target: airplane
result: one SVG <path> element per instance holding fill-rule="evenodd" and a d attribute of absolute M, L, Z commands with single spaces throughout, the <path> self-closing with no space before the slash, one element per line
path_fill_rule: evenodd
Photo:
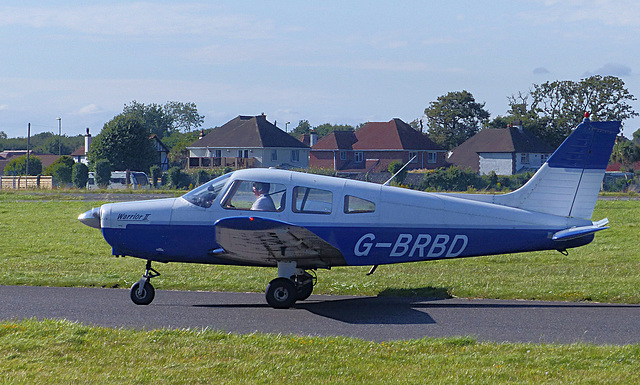
<path fill-rule="evenodd" d="M 101 230 L 114 256 L 131 256 L 148 261 L 142 278 L 131 287 L 130 296 L 135 304 L 146 305 L 152 302 L 156 291 L 149 281 L 160 274 L 150 266 L 152 262 L 174 262 L 231 265 L 277 267 L 277 277 L 267 285 L 265 295 L 267 303 L 274 308 L 288 308 L 310 296 L 316 281 L 316 270 L 342 266 L 372 266 L 371 275 L 378 265 L 547 250 L 556 250 L 561 252 L 590 243 L 598 231 L 608 228 L 607 218 L 594 223 L 591 219 L 602 181 L 621 122 L 616 121 L 592 122 L 585 113 L 585 119 L 548 159 L 527 183 L 519 189 L 505 194 L 432 193 L 347 179 L 276 169 L 255 168 L 233 171 L 204 184 L 177 198 L 105 204 L 81 214 L 78 218 L 84 224 Z M 268 205 L 256 205 L 257 198 L 270 201 Z"/>

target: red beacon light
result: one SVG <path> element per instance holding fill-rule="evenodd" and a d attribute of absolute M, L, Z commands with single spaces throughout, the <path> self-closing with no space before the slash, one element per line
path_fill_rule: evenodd
<path fill-rule="evenodd" d="M 590 114 L 587 110 L 584 114 L 584 118 L 588 119 L 590 116 Z"/>

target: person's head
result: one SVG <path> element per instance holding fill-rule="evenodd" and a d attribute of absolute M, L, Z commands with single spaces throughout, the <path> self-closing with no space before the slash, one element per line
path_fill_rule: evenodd
<path fill-rule="evenodd" d="M 268 193 L 270 188 L 270 184 L 269 183 L 255 182 L 253 184 L 253 189 L 254 193 L 260 194 L 260 195 Z"/>

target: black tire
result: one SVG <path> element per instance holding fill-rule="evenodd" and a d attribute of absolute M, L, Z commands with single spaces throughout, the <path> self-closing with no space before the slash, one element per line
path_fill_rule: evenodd
<path fill-rule="evenodd" d="M 301 285 L 297 287 L 297 300 L 300 301 L 306 300 L 312 294 L 313 290 L 313 282 L 309 282 Z"/>
<path fill-rule="evenodd" d="M 155 295 L 155 290 L 153 286 L 148 282 L 145 283 L 141 295 L 138 294 L 139 282 L 137 282 L 131 287 L 130 296 L 132 301 L 137 305 L 146 305 L 150 304 L 153 300 Z"/>
<path fill-rule="evenodd" d="M 296 301 L 298 297 L 297 294 L 297 290 L 295 284 L 290 279 L 284 278 L 276 278 L 269 283 L 266 289 L 265 295 L 268 304 L 274 308 L 279 309 L 285 309 L 291 307 Z"/>

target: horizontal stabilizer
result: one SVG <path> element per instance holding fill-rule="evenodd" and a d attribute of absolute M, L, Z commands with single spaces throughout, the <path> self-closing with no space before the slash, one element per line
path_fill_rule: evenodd
<path fill-rule="evenodd" d="M 586 226 L 574 227 L 556 232 L 552 238 L 555 241 L 564 241 L 577 238 L 583 237 L 594 233 L 601 230 L 608 229 L 608 219 L 604 219 L 593 224 L 594 225 Z"/>

